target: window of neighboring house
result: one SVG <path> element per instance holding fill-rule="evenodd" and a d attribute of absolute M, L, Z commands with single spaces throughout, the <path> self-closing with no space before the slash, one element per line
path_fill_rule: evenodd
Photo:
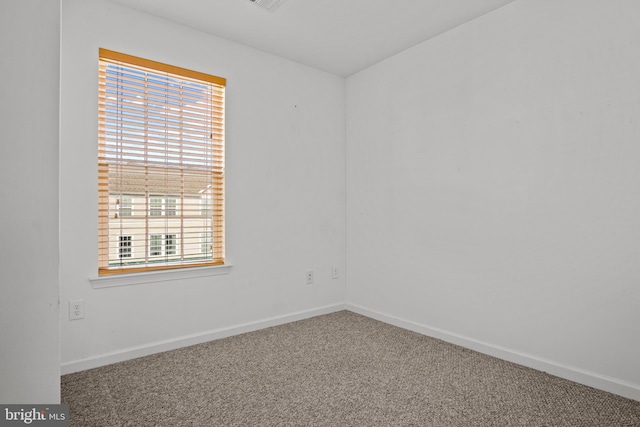
<path fill-rule="evenodd" d="M 99 151 L 98 168 L 99 274 L 107 274 L 224 264 L 224 123 L 225 79 L 107 50 L 100 48 L 99 81 Z M 203 234 L 207 236 L 206 249 L 202 239 Z"/>
<path fill-rule="evenodd" d="M 132 258 L 132 236 L 119 236 L 119 245 L 118 252 L 119 258 Z"/>
<path fill-rule="evenodd" d="M 162 214 L 162 198 L 155 197 L 151 197 L 149 200 L 150 212 L 149 211 L 150 216 L 161 216 Z"/>
<path fill-rule="evenodd" d="M 149 255 L 152 256 L 161 256 L 162 254 L 162 235 L 159 235 L 155 234 L 150 236 L 150 247 L 149 251 L 150 251 Z"/>
<path fill-rule="evenodd" d="M 164 215 L 169 216 L 175 216 L 177 203 L 175 197 L 169 197 L 165 198 L 157 196 L 152 196 L 149 200 L 149 208 L 151 216 L 160 216 Z"/>
<path fill-rule="evenodd" d="M 152 234 L 150 236 L 149 255 L 152 257 L 159 257 L 163 256 L 167 257 L 171 256 L 176 255 L 176 234 L 169 234 L 165 235 L 159 234 Z"/>
<path fill-rule="evenodd" d="M 165 201 L 165 215 L 168 216 L 175 216 L 176 214 L 176 199 L 174 198 L 166 198 Z"/>
<path fill-rule="evenodd" d="M 129 196 L 122 196 L 120 200 L 119 201 L 119 209 L 118 209 L 120 216 L 131 216 L 132 214 L 132 198 Z"/>

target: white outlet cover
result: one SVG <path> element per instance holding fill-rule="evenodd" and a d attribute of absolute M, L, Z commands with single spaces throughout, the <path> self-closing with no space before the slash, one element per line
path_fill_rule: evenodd
<path fill-rule="evenodd" d="M 74 301 L 69 301 L 69 320 L 75 320 L 84 318 L 84 301 L 82 300 L 76 300 Z"/>

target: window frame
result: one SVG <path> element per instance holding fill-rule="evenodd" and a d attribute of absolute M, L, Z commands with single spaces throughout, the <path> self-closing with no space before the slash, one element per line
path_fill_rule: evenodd
<path fill-rule="evenodd" d="M 99 53 L 100 62 L 115 63 L 125 67 L 146 69 L 149 73 L 165 75 L 184 81 L 196 80 L 202 84 L 216 86 L 211 91 L 211 99 L 216 99 L 216 117 L 210 121 L 218 123 L 211 128 L 211 149 L 222 153 L 216 155 L 216 167 L 207 172 L 211 177 L 211 183 L 215 183 L 209 194 L 214 194 L 219 198 L 217 207 L 212 206 L 211 223 L 204 230 L 211 231 L 218 251 L 208 260 L 192 260 L 184 254 L 184 232 L 171 230 L 160 233 L 152 231 L 147 224 L 145 235 L 145 260 L 143 265 L 127 265 L 121 261 L 119 266 L 110 261 L 109 236 L 109 222 L 113 216 L 103 207 L 111 205 L 109 198 L 114 195 L 104 185 L 104 177 L 110 173 L 109 166 L 104 158 L 99 158 L 98 167 L 99 184 L 98 197 L 99 201 L 98 218 L 99 228 L 98 275 L 126 274 L 164 270 L 185 269 L 197 267 L 225 266 L 224 242 L 225 238 L 224 209 L 224 126 L 224 91 L 227 79 L 100 48 Z M 137 219 L 140 215 L 148 221 L 152 218 L 165 217 L 167 222 L 177 219 L 184 222 L 184 196 L 168 193 L 159 195 L 155 193 L 145 193 L 147 207 L 140 211 L 140 206 L 130 202 L 132 198 L 140 196 L 121 193 L 115 208 L 115 218 Z M 106 144 L 104 140 L 104 112 L 106 108 L 102 103 L 105 99 L 102 76 L 99 85 L 99 152 L 102 153 Z M 160 255 L 152 255 L 152 236 L 160 236 Z M 127 248 L 128 252 L 127 258 L 132 258 L 135 245 L 133 237 L 129 236 Z M 121 239 L 118 244 L 118 259 L 122 261 L 123 247 Z M 165 263 L 156 263 L 159 257 L 165 257 Z M 152 204 L 152 199 L 160 199 L 160 204 Z M 181 258 L 178 262 L 167 260 L 170 258 Z M 124 203 L 124 197 L 128 198 L 129 203 Z M 125 228 L 121 233 L 128 233 Z M 144 103 L 149 102 L 145 96 Z M 185 144 L 180 140 L 181 147 Z"/>

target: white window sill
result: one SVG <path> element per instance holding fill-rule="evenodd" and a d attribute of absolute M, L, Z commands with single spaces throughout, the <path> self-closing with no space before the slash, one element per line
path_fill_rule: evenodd
<path fill-rule="evenodd" d="M 150 283 L 185 279 L 229 274 L 232 265 L 226 264 L 217 266 L 164 270 L 125 274 L 116 274 L 98 277 L 89 279 L 94 289 Z"/>

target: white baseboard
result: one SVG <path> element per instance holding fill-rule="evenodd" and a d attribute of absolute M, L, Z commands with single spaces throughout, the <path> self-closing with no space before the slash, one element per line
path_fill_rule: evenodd
<path fill-rule="evenodd" d="M 521 352 L 483 342 L 436 328 L 392 316 L 354 304 L 347 303 L 345 307 L 349 311 L 393 325 L 470 349 L 504 360 L 544 372 L 578 383 L 635 400 L 640 402 L 640 385 L 632 383 L 616 378 L 600 374 Z"/>
<path fill-rule="evenodd" d="M 345 310 L 345 304 L 337 304 L 265 319 L 210 331 L 142 345 L 128 348 L 122 350 L 75 361 L 61 363 L 61 375 L 68 374 L 124 361 L 153 354 L 211 341 L 258 330 L 339 311 Z"/>

